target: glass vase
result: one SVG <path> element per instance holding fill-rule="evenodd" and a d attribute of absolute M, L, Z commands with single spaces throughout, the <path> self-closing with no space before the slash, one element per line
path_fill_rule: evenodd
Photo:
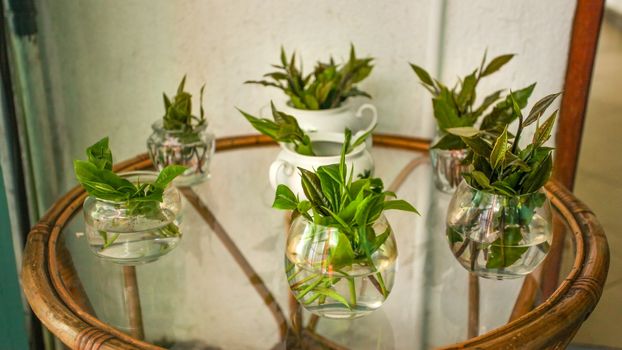
<path fill-rule="evenodd" d="M 368 227 L 364 238 L 358 240 L 349 233 L 342 232 L 338 228 L 318 225 L 300 215 L 292 222 L 287 241 L 285 262 L 287 278 L 291 291 L 300 304 L 311 313 L 328 318 L 345 319 L 357 318 L 366 315 L 379 308 L 386 300 L 393 286 L 397 267 L 397 247 L 392 230 L 385 217 L 381 215 L 372 226 Z M 369 254 L 363 253 L 368 246 Z"/>
<path fill-rule="evenodd" d="M 176 247 L 181 238 L 180 220 L 181 195 L 174 186 L 169 185 L 163 195 L 163 202 L 142 202 L 138 205 L 130 205 L 126 202 L 118 202 L 103 200 L 91 196 L 87 197 L 83 205 L 83 210 L 86 229 L 86 235 L 91 251 L 103 259 L 122 264 L 133 265 L 153 261 L 166 254 Z M 137 171 L 119 174 L 133 183 L 145 184 L 154 182 L 157 177 L 158 172 Z"/>
<path fill-rule="evenodd" d="M 453 193 L 462 180 L 462 173 L 468 171 L 469 167 L 468 165 L 462 164 L 468 153 L 468 149 L 446 150 L 433 148 L 429 150 L 432 164 L 434 182 L 437 189 L 445 193 Z"/>
<path fill-rule="evenodd" d="M 215 149 L 215 136 L 205 128 L 208 126 L 204 124 L 191 131 L 171 130 L 164 129 L 160 120 L 152 125 L 153 132 L 147 140 L 148 153 L 155 167 L 160 170 L 169 165 L 173 164 L 186 166 L 188 169 L 181 175 L 176 178 L 174 182 L 176 186 L 189 186 L 197 184 L 205 180 L 209 175 L 209 164 Z"/>
<path fill-rule="evenodd" d="M 549 251 L 552 239 L 552 218 L 550 202 L 542 189 L 534 193 L 517 196 L 508 196 L 493 194 L 473 188 L 462 180 L 451 200 L 447 212 L 447 237 L 452 253 L 464 268 L 484 278 L 499 279 L 517 278 L 530 273 L 541 263 Z"/>

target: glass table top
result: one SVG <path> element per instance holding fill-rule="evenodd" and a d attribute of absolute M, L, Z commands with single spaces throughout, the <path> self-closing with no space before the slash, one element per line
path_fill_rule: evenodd
<path fill-rule="evenodd" d="M 367 316 L 352 320 L 319 319 L 300 309 L 290 294 L 285 274 L 284 253 L 288 219 L 287 213 L 270 208 L 275 194 L 268 181 L 268 168 L 279 152 L 277 147 L 246 148 L 216 153 L 210 166 L 211 176 L 209 180 L 183 192 L 182 240 L 175 249 L 156 261 L 130 268 L 99 259 L 89 250 L 84 231 L 84 222 L 80 211 L 64 228 L 55 249 L 75 268 L 75 274 L 61 274 L 61 280 L 74 300 L 99 320 L 138 339 L 170 349 L 261 349 L 284 348 L 421 349 L 446 346 L 489 331 L 507 323 L 512 315 L 524 278 L 503 281 L 479 279 L 479 306 L 468 298 L 475 293 L 468 274 L 451 254 L 445 235 L 445 212 L 451 196 L 435 190 L 428 157 L 425 153 L 374 146 L 372 153 L 375 160 L 375 176 L 383 179 L 386 187 L 418 208 L 422 216 L 401 212 L 388 212 L 386 216 L 394 229 L 399 255 L 395 284 L 387 300 L 381 308 Z"/>

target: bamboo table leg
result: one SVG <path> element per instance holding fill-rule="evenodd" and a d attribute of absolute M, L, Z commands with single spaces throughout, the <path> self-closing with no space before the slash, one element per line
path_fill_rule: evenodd
<path fill-rule="evenodd" d="M 138 286 L 136 275 L 136 266 L 123 266 L 124 290 L 124 297 L 129 317 L 130 329 L 131 335 L 136 338 L 142 340 L 144 339 L 144 332 L 141 307 Z"/>
<path fill-rule="evenodd" d="M 469 299 L 468 322 L 468 339 L 478 336 L 479 332 L 479 303 L 480 299 L 479 286 L 479 280 L 477 275 L 470 273 L 469 276 Z"/>

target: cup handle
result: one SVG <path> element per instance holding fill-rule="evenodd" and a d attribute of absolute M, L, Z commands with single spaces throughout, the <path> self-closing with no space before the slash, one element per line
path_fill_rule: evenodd
<path fill-rule="evenodd" d="M 271 186 L 275 189 L 278 187 L 279 183 L 279 176 L 281 169 L 287 164 L 283 160 L 277 159 L 271 165 L 269 169 L 269 179 Z"/>
<path fill-rule="evenodd" d="M 358 119 L 363 117 L 363 112 L 367 109 L 369 109 L 372 113 L 372 121 L 368 126 L 368 127 L 356 133 L 353 138 L 356 139 L 356 137 L 360 136 L 370 131 L 376 126 L 377 122 L 377 110 L 375 106 L 371 104 L 367 103 L 365 103 L 359 107 L 355 115 Z"/>

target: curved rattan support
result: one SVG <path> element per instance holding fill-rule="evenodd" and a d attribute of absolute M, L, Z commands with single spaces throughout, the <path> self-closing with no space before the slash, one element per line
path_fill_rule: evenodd
<path fill-rule="evenodd" d="M 446 347 L 446 349 L 477 348 L 515 348 L 518 343 L 523 348 L 563 348 L 598 302 L 606 279 L 609 261 L 609 251 L 603 230 L 592 212 L 559 183 L 552 181 L 546 187 L 554 205 L 569 224 L 574 236 L 576 255 L 572 270 L 552 296 L 534 310 L 495 330 L 464 342 Z M 58 200 L 29 233 L 22 266 L 22 283 L 25 294 L 34 312 L 46 327 L 72 349 L 126 350 L 131 349 L 162 349 L 151 344 L 135 339 L 97 319 L 84 308 L 84 302 L 75 302 L 61 279 L 64 260 L 58 256 L 57 244 L 62 228 L 80 209 L 85 193 L 81 188 L 76 187 Z M 428 151 L 429 140 L 390 135 L 374 135 L 374 142 L 376 146 L 418 151 Z M 217 139 L 216 148 L 219 152 L 243 148 L 274 145 L 268 137 L 251 135 Z M 152 165 L 145 153 L 144 154 L 116 165 L 115 171 L 126 171 L 146 168 Z"/>

